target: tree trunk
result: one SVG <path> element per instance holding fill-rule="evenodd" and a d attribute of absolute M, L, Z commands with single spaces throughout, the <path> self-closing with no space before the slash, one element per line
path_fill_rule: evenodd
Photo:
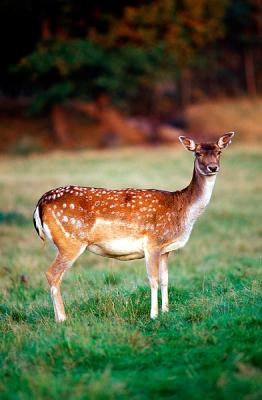
<path fill-rule="evenodd" d="M 246 48 L 244 51 L 245 72 L 245 74 L 247 91 L 250 96 L 255 96 L 257 92 L 256 89 L 256 85 L 255 72 L 254 63 L 253 50 L 250 48 Z"/>
<path fill-rule="evenodd" d="M 42 20 L 41 27 L 41 36 L 43 40 L 47 40 L 51 38 L 50 24 L 49 20 L 45 18 L 45 19 Z"/>
<path fill-rule="evenodd" d="M 54 104 L 51 111 L 52 128 L 56 141 L 58 144 L 64 147 L 70 147 L 71 143 L 70 137 L 69 137 L 67 124 L 66 119 L 65 112 L 62 106 L 58 104 Z"/>
<path fill-rule="evenodd" d="M 192 76 L 191 71 L 187 68 L 183 70 L 182 69 L 181 78 L 181 104 L 184 109 L 187 106 L 191 99 L 191 86 Z"/>

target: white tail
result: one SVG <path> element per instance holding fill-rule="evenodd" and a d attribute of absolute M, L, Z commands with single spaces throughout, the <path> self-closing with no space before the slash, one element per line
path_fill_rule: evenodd
<path fill-rule="evenodd" d="M 168 311 L 168 253 L 183 247 L 188 240 L 194 223 L 209 202 L 219 167 L 221 149 L 227 147 L 233 135 L 232 132 L 221 137 L 216 143 L 207 143 L 197 144 L 191 139 L 184 137 L 179 138 L 183 145 L 189 150 L 195 153 L 195 158 L 193 176 L 189 186 L 180 191 L 172 192 L 150 189 L 146 190 L 136 189 L 111 190 L 100 188 L 70 186 L 54 189 L 44 194 L 38 203 L 34 215 L 35 228 L 42 239 L 48 238 L 58 250 L 57 257 L 49 268 L 46 274 L 50 287 L 54 308 L 56 321 L 64 321 L 66 317 L 60 290 L 60 284 L 64 273 L 82 253 L 87 248 L 94 253 L 102 256 L 115 258 L 121 260 L 131 260 L 145 257 L 147 273 L 151 288 L 151 318 L 155 318 L 158 314 L 158 303 L 157 298 L 159 279 L 162 293 L 162 312 Z"/>

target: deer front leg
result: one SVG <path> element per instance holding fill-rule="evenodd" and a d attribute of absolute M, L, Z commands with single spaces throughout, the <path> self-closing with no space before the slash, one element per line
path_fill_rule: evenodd
<path fill-rule="evenodd" d="M 147 273 L 151 289 L 151 308 L 150 315 L 151 319 L 155 319 L 158 315 L 158 295 L 159 273 L 160 253 L 155 251 L 147 251 L 145 256 L 146 260 L 146 265 Z"/>
<path fill-rule="evenodd" d="M 161 255 L 160 262 L 160 268 L 159 272 L 160 278 L 160 282 L 162 298 L 162 312 L 166 312 L 169 310 L 168 299 L 168 258 L 169 252 L 165 254 Z"/>

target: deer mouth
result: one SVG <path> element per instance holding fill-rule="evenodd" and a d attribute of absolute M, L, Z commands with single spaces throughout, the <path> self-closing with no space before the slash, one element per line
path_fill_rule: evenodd
<path fill-rule="evenodd" d="M 200 168 L 198 168 L 198 170 L 201 175 L 208 176 L 214 176 L 218 174 L 219 170 L 215 171 L 216 172 L 212 172 L 205 170 L 207 171 L 204 171 Z"/>
<path fill-rule="evenodd" d="M 208 176 L 212 176 L 217 175 L 217 174 L 219 171 L 219 166 L 218 169 L 216 171 L 212 171 L 208 170 L 208 169 L 206 166 L 203 168 L 202 169 L 198 162 L 196 165 L 197 170 L 201 175 Z"/>

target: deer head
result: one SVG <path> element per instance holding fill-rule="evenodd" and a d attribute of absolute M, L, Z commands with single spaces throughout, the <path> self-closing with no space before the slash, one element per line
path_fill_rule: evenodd
<path fill-rule="evenodd" d="M 197 143 L 192 139 L 184 136 L 180 136 L 179 139 L 180 141 L 187 150 L 194 152 L 196 158 L 195 163 L 195 167 L 198 172 L 203 175 L 207 176 L 214 175 L 218 173 L 220 168 L 220 157 L 222 150 L 226 148 L 231 142 L 232 137 L 234 136 L 234 132 L 229 132 L 219 138 L 217 142 L 211 143 Z"/>

